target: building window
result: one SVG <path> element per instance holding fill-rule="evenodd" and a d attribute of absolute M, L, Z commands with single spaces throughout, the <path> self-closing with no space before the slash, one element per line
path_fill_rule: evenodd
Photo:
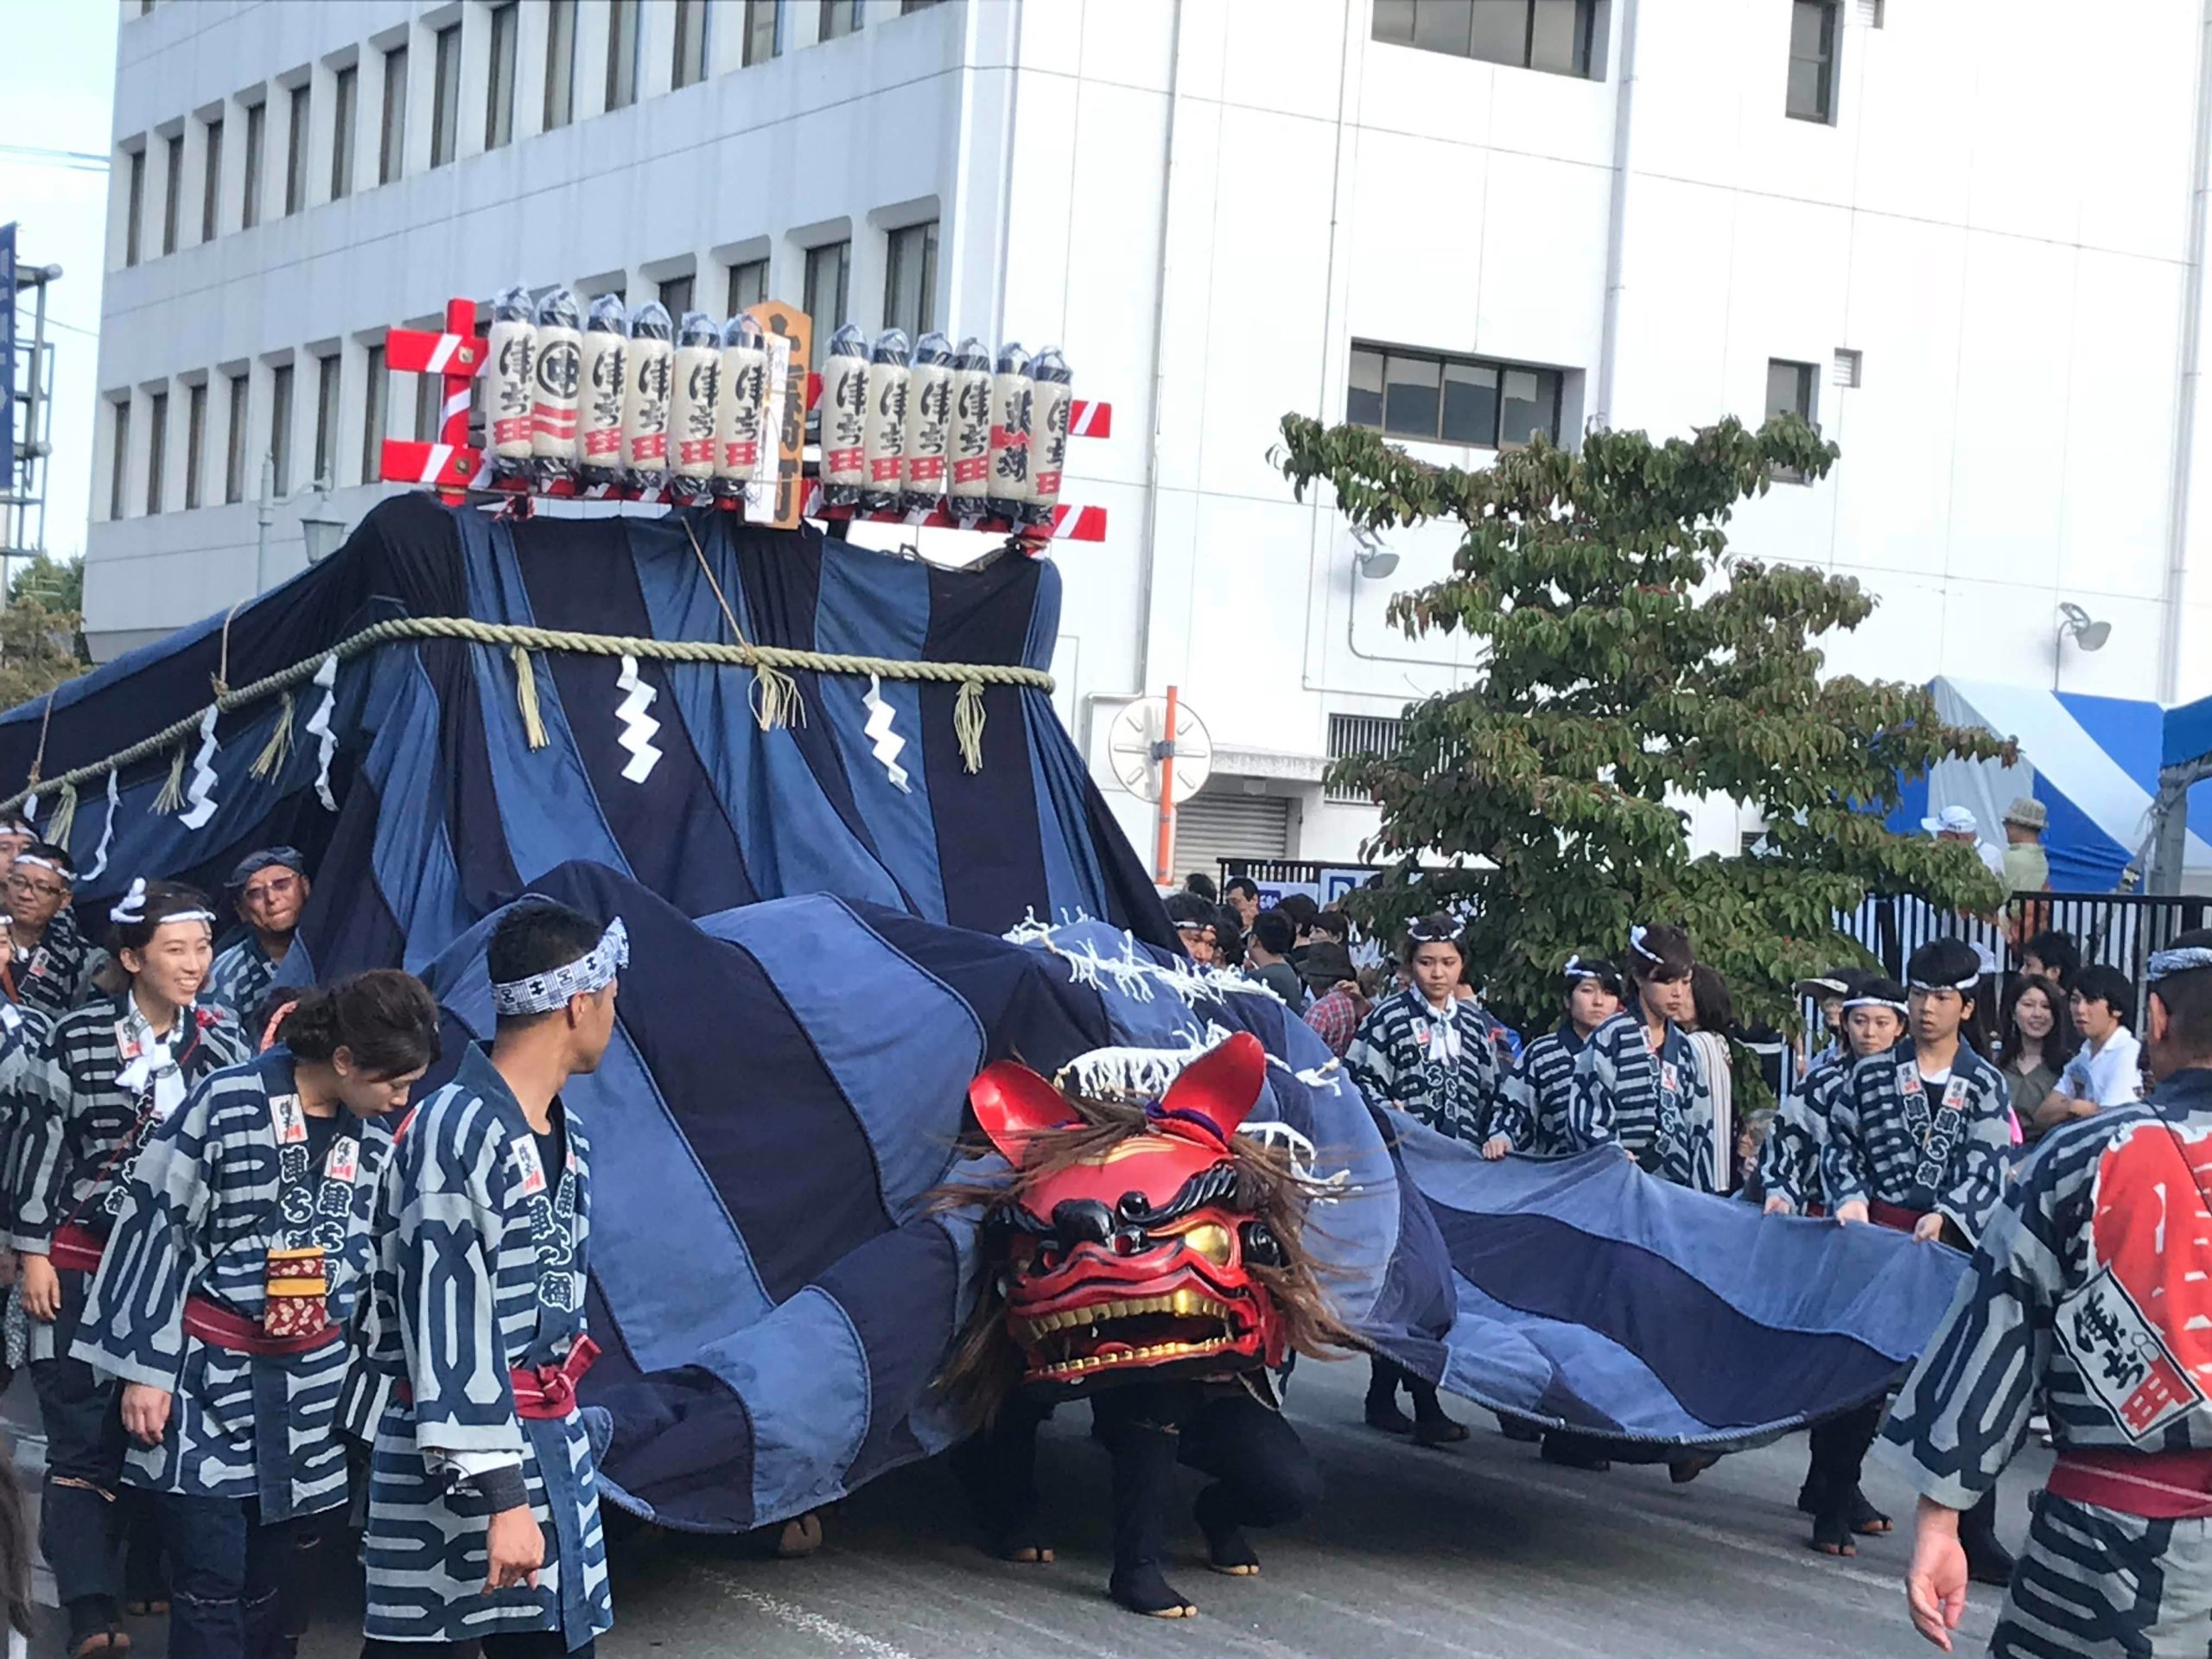
<path fill-rule="evenodd" d="M 847 318 L 850 245 L 848 240 L 807 250 L 805 258 L 803 302 L 813 325 L 812 345 L 817 365 L 830 336 Z"/>
<path fill-rule="evenodd" d="M 408 49 L 403 45 L 385 53 L 379 149 L 378 183 L 387 184 L 400 177 L 404 163 L 408 67 Z"/>
<path fill-rule="evenodd" d="M 127 267 L 137 265 L 141 257 L 141 227 L 145 166 L 145 152 L 143 149 L 130 151 L 128 158 L 125 244 L 125 263 Z"/>
<path fill-rule="evenodd" d="M 780 43 L 779 27 L 779 0 L 745 0 L 743 65 L 748 67 L 766 61 L 779 54 Z"/>
<path fill-rule="evenodd" d="M 130 429 L 130 409 L 127 398 L 114 403 L 112 457 L 111 461 L 110 518 L 119 521 L 126 516 L 128 470 Z"/>
<path fill-rule="evenodd" d="M 862 0 L 821 0 L 819 39 L 825 41 L 858 32 L 863 26 Z"/>
<path fill-rule="evenodd" d="M 249 105 L 246 113 L 246 146 L 245 160 L 241 221 L 242 228 L 253 228 L 259 224 L 262 204 L 262 171 L 267 108 L 265 101 Z"/>
<path fill-rule="evenodd" d="M 365 484 L 378 482 L 381 478 L 381 450 L 385 434 L 389 377 L 385 344 L 380 343 L 369 346 L 366 350 L 364 435 L 359 480 Z"/>
<path fill-rule="evenodd" d="M 288 147 L 284 213 L 288 216 L 301 212 L 306 204 L 307 176 L 311 106 L 309 84 L 303 83 L 291 92 L 289 103 Z"/>
<path fill-rule="evenodd" d="M 1590 75 L 1596 0 L 1375 0 L 1371 28 L 1373 40 L 1509 66 L 1582 77 Z"/>
<path fill-rule="evenodd" d="M 1355 756 L 1392 756 L 1399 752 L 1402 721 L 1396 717 L 1337 714 L 1329 715 L 1327 757 L 1332 762 Z M 1325 787 L 1325 798 L 1332 803 L 1369 804 L 1374 798 L 1363 787 L 1331 785 Z"/>
<path fill-rule="evenodd" d="M 206 124 L 205 165 L 203 181 L 201 239 L 203 243 L 214 240 L 219 230 L 219 198 L 224 122 L 219 118 Z"/>
<path fill-rule="evenodd" d="M 317 403 L 313 474 L 310 484 L 327 485 L 335 482 L 335 448 L 338 434 L 342 358 L 337 352 L 318 359 Z"/>
<path fill-rule="evenodd" d="M 884 313 L 886 327 L 905 329 L 911 343 L 932 328 L 938 225 L 934 220 L 891 232 L 887 238 L 887 266 Z"/>
<path fill-rule="evenodd" d="M 513 136 L 518 6 L 512 0 L 490 13 L 490 59 L 485 147 L 489 151 L 510 143 Z"/>
<path fill-rule="evenodd" d="M 734 264 L 728 268 L 726 315 L 733 316 L 766 302 L 767 296 L 768 260 L 761 259 Z"/>
<path fill-rule="evenodd" d="M 207 388 L 204 382 L 188 386 L 187 437 L 183 505 L 188 510 L 198 509 L 202 504 L 202 475 L 205 461 L 205 429 Z"/>
<path fill-rule="evenodd" d="M 566 125 L 573 118 L 576 0 L 549 0 L 547 16 L 547 62 L 543 129 L 550 131 Z"/>
<path fill-rule="evenodd" d="M 184 139 L 180 134 L 167 140 L 165 159 L 165 183 L 162 252 L 165 255 L 175 253 L 178 245 Z"/>
<path fill-rule="evenodd" d="M 163 512 L 163 478 L 166 459 L 166 431 L 169 396 L 164 391 L 154 394 L 149 397 L 148 484 L 145 511 L 150 515 Z"/>
<path fill-rule="evenodd" d="M 1790 118 L 1827 124 L 1833 122 L 1833 94 L 1838 0 L 1793 0 L 1785 113 Z"/>
<path fill-rule="evenodd" d="M 673 18 L 673 56 L 671 87 L 677 90 L 705 79 L 708 70 L 708 0 L 676 0 Z"/>
<path fill-rule="evenodd" d="M 345 198 L 351 194 L 353 169 L 359 66 L 350 65 L 337 71 L 334 84 L 334 122 L 330 198 L 334 200 Z"/>
<path fill-rule="evenodd" d="M 244 372 L 230 377 L 228 392 L 228 420 L 224 499 L 226 504 L 237 504 L 244 500 L 246 463 L 250 376 Z"/>
<path fill-rule="evenodd" d="M 271 431 L 269 454 L 273 465 L 273 494 L 279 499 L 289 493 L 290 488 L 291 440 L 294 369 L 290 364 L 276 365 L 271 372 Z"/>
<path fill-rule="evenodd" d="M 1815 393 L 1818 372 L 1813 364 L 1770 359 L 1767 375 L 1766 414 L 1794 413 L 1808 423 L 1815 422 L 1816 411 Z"/>
<path fill-rule="evenodd" d="M 639 21 L 639 0 L 610 0 L 605 108 L 611 111 L 632 104 L 637 97 Z"/>
<path fill-rule="evenodd" d="M 431 152 L 429 163 L 434 168 L 452 162 L 457 152 L 457 125 L 460 103 L 461 30 L 459 23 L 437 32 L 435 38 Z"/>
<path fill-rule="evenodd" d="M 684 274 L 661 281 L 657 285 L 657 297 L 673 321 L 679 321 L 683 315 L 693 308 L 695 282 L 692 274 Z"/>
<path fill-rule="evenodd" d="M 1405 438 L 1491 448 L 1516 448 L 1531 442 L 1539 432 L 1557 437 L 1563 377 L 1557 370 L 1356 343 L 1351 356 L 1347 421 Z"/>

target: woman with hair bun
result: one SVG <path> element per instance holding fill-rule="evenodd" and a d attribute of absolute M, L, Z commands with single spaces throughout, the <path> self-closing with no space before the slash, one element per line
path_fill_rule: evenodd
<path fill-rule="evenodd" d="M 335 1420 L 348 1362 L 346 1334 L 367 1270 L 375 1190 L 393 1145 L 388 1122 L 439 1054 L 438 1009 L 422 982 L 398 970 L 373 970 L 302 995 L 283 1019 L 276 1046 L 200 1084 L 140 1157 L 124 1190 L 110 1249 L 85 1312 L 77 1351 L 123 1382 L 119 1416 L 132 1443 L 124 1478 L 153 1493 L 173 1571 L 172 1651 L 259 1656 L 289 1653 L 308 1619 L 294 1592 L 320 1522 L 347 1503 L 347 1467 Z"/>
<path fill-rule="evenodd" d="M 227 1017 L 196 1001 L 212 963 L 213 910 L 204 895 L 180 884 L 138 879 L 111 912 L 112 957 L 95 982 L 107 995 L 59 1020 L 41 1065 L 33 1067 L 6 1103 L 16 1111 L 12 1242 L 20 1256 L 20 1296 L 30 1322 L 30 1369 L 48 1444 L 41 1516 L 41 1542 L 67 1618 L 71 1655 L 124 1651 L 118 1623 L 117 1541 L 123 1529 L 116 1500 L 124 1447 L 117 1414 L 119 1383 L 71 1354 L 92 1276 L 99 1269 L 135 1158 L 202 1078 L 245 1058 L 247 1046 Z"/>

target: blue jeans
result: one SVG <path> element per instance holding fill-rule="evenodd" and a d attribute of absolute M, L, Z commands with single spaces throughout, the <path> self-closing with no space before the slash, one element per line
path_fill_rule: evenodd
<path fill-rule="evenodd" d="M 277 1659 L 292 1652 L 292 1637 L 305 1624 L 305 1609 L 296 1605 L 297 1565 L 304 1551 L 313 1547 L 322 1516 L 305 1516 L 264 1526 L 257 1502 L 162 1493 L 156 1500 L 171 1573 L 169 1659 Z"/>

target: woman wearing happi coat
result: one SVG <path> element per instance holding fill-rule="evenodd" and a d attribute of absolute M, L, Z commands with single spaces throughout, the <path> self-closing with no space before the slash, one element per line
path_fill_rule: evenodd
<path fill-rule="evenodd" d="M 169 1653 L 176 1659 L 278 1659 L 293 1652 L 308 1620 L 300 1567 L 326 1521 L 347 1502 L 347 1465 L 335 1417 L 349 1364 L 348 1331 L 367 1269 L 376 1189 L 393 1144 L 387 1122 L 438 1053 L 438 1009 L 421 982 L 397 970 L 375 970 L 302 996 L 288 1014 L 276 1047 L 202 1082 L 138 1157 L 80 1325 L 75 1356 L 123 1381 L 120 1416 L 131 1442 L 124 1478 L 152 1492 L 173 1579 Z"/>
<path fill-rule="evenodd" d="M 1695 961 L 1688 933 L 1680 927 L 1663 925 L 1632 928 L 1625 962 L 1635 1042 L 1590 1043 L 1588 1064 L 1580 1068 L 1569 1120 L 1569 1138 L 1575 1151 L 1607 1144 L 1618 1146 L 1649 1173 L 1695 1190 L 1714 1192 L 1720 1185 L 1714 1150 L 1713 1105 L 1702 1062 L 1682 1027 L 1694 1017 L 1692 974 Z M 1598 1036 L 1613 1035 L 1611 1025 Z"/>
<path fill-rule="evenodd" d="M 117 1499 L 125 1447 L 118 1408 L 120 1383 L 72 1354 L 92 1277 L 98 1271 L 137 1155 L 201 1080 L 247 1058 L 247 1044 L 225 1014 L 196 1003 L 211 962 L 213 914 L 204 897 L 187 887 L 138 879 L 112 911 L 114 993 L 62 1019 L 42 1059 L 15 1091 L 12 1243 L 20 1257 L 19 1294 L 30 1321 L 30 1368 L 48 1446 L 41 1516 L 41 1543 L 68 1619 L 71 1656 L 123 1652 L 129 1644 L 118 1628 Z"/>
<path fill-rule="evenodd" d="M 373 1440 L 365 1557 L 367 1582 L 364 1659 L 425 1659 L 480 1640 L 485 1659 L 525 1659 L 588 1652 L 613 1620 L 593 1449 L 575 1390 L 599 1350 L 585 1332 L 591 1160 L 582 1122 L 560 1096 L 569 1077 L 595 1071 L 613 1035 L 618 973 L 627 962 L 626 931 L 542 899 L 524 899 L 501 916 L 486 949 L 497 1028 L 491 1046 L 464 1050 L 454 1079 L 429 1096 L 402 1127 L 380 1202 L 379 1240 L 363 1363 L 349 1383 L 343 1419 Z"/>

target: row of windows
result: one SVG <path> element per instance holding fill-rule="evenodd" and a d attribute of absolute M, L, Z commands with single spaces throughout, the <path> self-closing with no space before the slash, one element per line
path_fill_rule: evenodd
<path fill-rule="evenodd" d="M 391 382 L 381 340 L 363 346 L 359 362 L 365 385 L 359 473 L 341 479 L 341 425 L 347 369 L 344 350 L 270 365 L 264 382 L 270 420 L 266 450 L 273 496 L 287 496 L 296 482 L 373 483 L 380 480 L 382 443 L 391 429 Z M 221 500 L 232 505 L 258 495 L 259 474 L 248 448 L 255 377 L 249 367 L 184 385 L 182 508 L 200 508 L 208 466 L 207 435 L 211 383 L 222 401 L 225 422 Z M 937 326 L 935 283 L 939 224 L 933 220 L 887 232 L 882 321 L 916 338 Z M 803 306 L 815 319 L 817 356 L 836 324 L 849 318 L 852 245 L 849 239 L 806 249 L 803 273 Z M 702 296 L 695 272 L 664 278 L 652 293 L 673 315 L 719 299 L 723 315 L 750 308 L 768 298 L 769 261 L 764 257 L 724 266 L 720 296 Z M 148 394 L 142 407 L 146 426 L 144 513 L 166 512 L 171 394 L 166 388 Z M 130 515 L 133 401 L 128 393 L 111 394 L 113 423 L 108 516 L 117 520 Z M 295 468 L 295 381 L 308 375 L 315 388 L 312 450 L 304 474 Z M 442 383 L 426 375 L 416 377 L 410 435 L 426 442 L 436 435 Z M 438 319 L 425 318 L 416 327 L 439 327 Z"/>
<path fill-rule="evenodd" d="M 1552 73 L 1588 78 L 1595 73 L 1598 0 L 1374 0 L 1370 33 L 1374 41 Z M 1832 124 L 1840 0 L 1790 0 L 1791 22 L 1785 93 L 1785 113 L 1790 118 Z M 1879 26 L 1882 0 L 1858 0 L 1866 22 Z"/>
<path fill-rule="evenodd" d="M 282 94 L 284 145 L 282 212 L 289 217 L 309 206 L 315 99 L 325 94 L 332 105 L 328 199 L 343 200 L 359 184 L 356 159 L 365 65 L 376 75 L 376 185 L 391 183 L 406 171 L 410 79 L 415 47 L 404 41 L 339 68 L 320 86 L 313 73 L 197 125 L 203 149 L 199 240 L 213 241 L 222 231 L 226 130 L 233 118 L 243 126 L 238 229 L 259 225 L 264 206 L 264 155 L 271 103 Z M 817 39 L 833 40 L 861 29 L 868 15 L 863 0 L 609 0 L 583 14 L 606 19 L 606 76 L 600 111 L 620 110 L 639 100 L 645 56 L 661 42 L 671 54 L 671 86 L 677 90 L 706 79 L 718 30 L 738 28 L 741 64 L 751 67 L 782 52 L 785 15 L 801 4 L 818 7 Z M 429 78 L 428 165 L 436 168 L 457 158 L 463 112 L 463 29 L 485 29 L 486 93 L 483 148 L 497 150 L 515 140 L 523 0 L 505 0 L 465 14 L 429 35 L 426 57 Z M 555 130 L 575 119 L 580 0 L 532 0 L 543 6 L 545 46 L 540 130 Z M 158 251 L 164 256 L 178 251 L 188 134 L 181 132 L 159 140 L 163 189 Z M 135 140 L 128 149 L 124 263 L 134 266 L 143 258 L 150 145 Z M 927 10 L 942 0 L 898 0 L 900 16 Z"/>
<path fill-rule="evenodd" d="M 1405 439 L 1508 449 L 1529 443 L 1540 433 L 1556 440 L 1560 434 L 1565 377 L 1560 370 L 1355 341 L 1351 353 L 1345 417 L 1350 423 Z M 1793 412 L 1808 423 L 1817 423 L 1820 369 L 1814 364 L 1777 359 L 1768 361 L 1764 413 Z M 1860 353 L 1845 349 L 1835 353 L 1832 373 L 1837 385 L 1859 385 Z"/>

